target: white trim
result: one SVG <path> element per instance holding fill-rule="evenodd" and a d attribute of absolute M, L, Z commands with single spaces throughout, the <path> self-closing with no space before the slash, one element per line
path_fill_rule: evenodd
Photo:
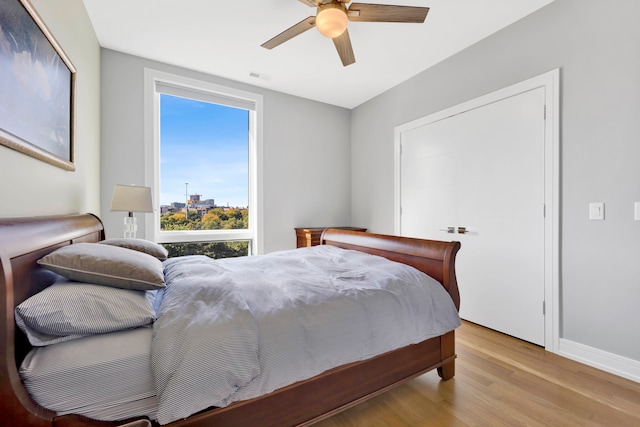
<path fill-rule="evenodd" d="M 196 88 L 191 85 L 178 84 L 164 80 L 155 79 L 155 87 L 156 91 L 162 93 L 178 97 L 197 100 L 245 110 L 255 110 L 255 103 L 253 99 L 247 99 L 247 97 L 230 96 L 223 94 L 218 90 L 214 92 L 210 90 L 204 90 L 200 87 Z"/>
<path fill-rule="evenodd" d="M 228 241 L 253 240 L 253 233 L 249 230 L 236 230 L 208 230 L 204 233 L 201 231 L 161 231 L 157 233 L 159 238 L 158 241 L 162 243 L 179 243 L 223 241 Z"/>
<path fill-rule="evenodd" d="M 159 163 L 159 153 L 154 148 L 154 143 L 159 138 L 157 126 L 154 126 L 155 118 L 158 114 L 158 108 L 157 95 L 155 91 L 155 81 L 154 81 L 157 71 L 144 68 L 144 119 L 145 181 L 145 185 L 151 187 L 153 200 L 158 200 L 159 195 L 157 187 L 155 184 L 159 179 L 159 172 L 157 166 Z M 145 214 L 145 226 L 141 233 L 147 240 L 156 241 L 154 229 L 156 228 L 157 216 L 156 208 L 154 204 L 154 212 L 150 214 Z M 148 220 L 151 215 L 151 221 Z"/>
<path fill-rule="evenodd" d="M 559 248 L 560 200 L 559 196 L 560 188 L 560 164 L 559 160 L 560 146 L 559 118 L 560 110 L 559 105 L 560 69 L 555 69 L 543 74 L 463 103 L 395 127 L 394 134 L 394 226 L 395 234 L 401 234 L 400 165 L 402 133 L 492 103 L 535 89 L 544 88 L 546 112 L 545 129 L 545 184 L 544 199 L 546 214 L 544 225 L 545 241 L 545 302 L 546 306 L 545 325 L 545 349 L 554 353 L 558 351 L 560 310 L 559 305 Z"/>
<path fill-rule="evenodd" d="M 551 314 L 545 316 L 545 348 L 554 353 L 558 351 L 560 332 L 560 231 L 560 70 L 556 69 L 538 77 L 545 88 L 546 121 L 545 126 L 545 205 L 547 214 L 551 216 L 550 220 L 545 220 L 545 295 L 546 311 Z"/>
<path fill-rule="evenodd" d="M 601 350 L 565 339 L 559 339 L 558 354 L 562 356 L 613 374 L 640 383 L 640 361 L 635 360 Z"/>
<path fill-rule="evenodd" d="M 145 172 L 145 185 L 152 187 L 154 201 L 158 200 L 159 164 L 159 136 L 157 119 L 159 112 L 159 96 L 156 89 L 157 84 L 180 86 L 199 92 L 210 92 L 229 99 L 235 98 L 254 106 L 248 111 L 255 125 L 249 137 L 249 230 L 198 232 L 178 232 L 164 233 L 160 231 L 159 217 L 155 212 L 151 221 L 145 221 L 144 235 L 146 239 L 154 241 L 171 242 L 229 240 L 252 240 L 251 254 L 263 254 L 264 247 L 262 181 L 263 158 L 261 142 L 263 135 L 263 95 L 253 93 L 152 69 L 144 68 L 144 86 Z M 148 222 L 152 227 L 145 226 Z"/>

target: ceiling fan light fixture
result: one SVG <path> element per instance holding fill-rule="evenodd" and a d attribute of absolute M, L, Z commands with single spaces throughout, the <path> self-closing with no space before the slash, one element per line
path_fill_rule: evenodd
<path fill-rule="evenodd" d="M 324 36 L 332 39 L 341 35 L 347 29 L 348 23 L 347 15 L 343 7 L 339 4 L 330 3 L 321 7 L 317 14 L 315 25 L 319 32 Z"/>

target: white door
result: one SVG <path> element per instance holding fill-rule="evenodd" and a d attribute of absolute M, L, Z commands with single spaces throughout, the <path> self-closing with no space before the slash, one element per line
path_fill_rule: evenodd
<path fill-rule="evenodd" d="M 457 274 L 461 297 L 461 318 L 540 345 L 544 345 L 545 322 L 543 310 L 545 285 L 544 172 L 545 127 L 544 118 L 545 90 L 538 88 L 401 132 L 400 183 L 400 231 L 402 235 L 441 240 L 459 240 L 463 245 L 457 259 Z"/>

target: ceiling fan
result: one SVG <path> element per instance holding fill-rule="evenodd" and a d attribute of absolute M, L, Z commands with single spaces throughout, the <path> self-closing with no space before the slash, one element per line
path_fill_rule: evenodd
<path fill-rule="evenodd" d="M 316 16 L 310 16 L 284 31 L 261 45 L 263 48 L 271 49 L 298 35 L 299 35 L 315 26 L 322 35 L 332 39 L 344 66 L 355 63 L 355 59 L 347 27 L 348 21 L 359 22 L 384 22 L 423 23 L 430 8 L 426 7 L 418 7 L 359 3 L 353 3 L 347 8 L 346 4 L 352 0 L 298 0 L 308 6 L 317 8 Z"/>

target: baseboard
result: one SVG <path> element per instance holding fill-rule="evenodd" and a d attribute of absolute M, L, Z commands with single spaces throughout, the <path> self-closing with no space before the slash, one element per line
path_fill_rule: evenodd
<path fill-rule="evenodd" d="M 640 361 L 635 360 L 621 356 L 561 338 L 559 342 L 558 354 L 565 357 L 633 381 L 640 383 Z"/>

